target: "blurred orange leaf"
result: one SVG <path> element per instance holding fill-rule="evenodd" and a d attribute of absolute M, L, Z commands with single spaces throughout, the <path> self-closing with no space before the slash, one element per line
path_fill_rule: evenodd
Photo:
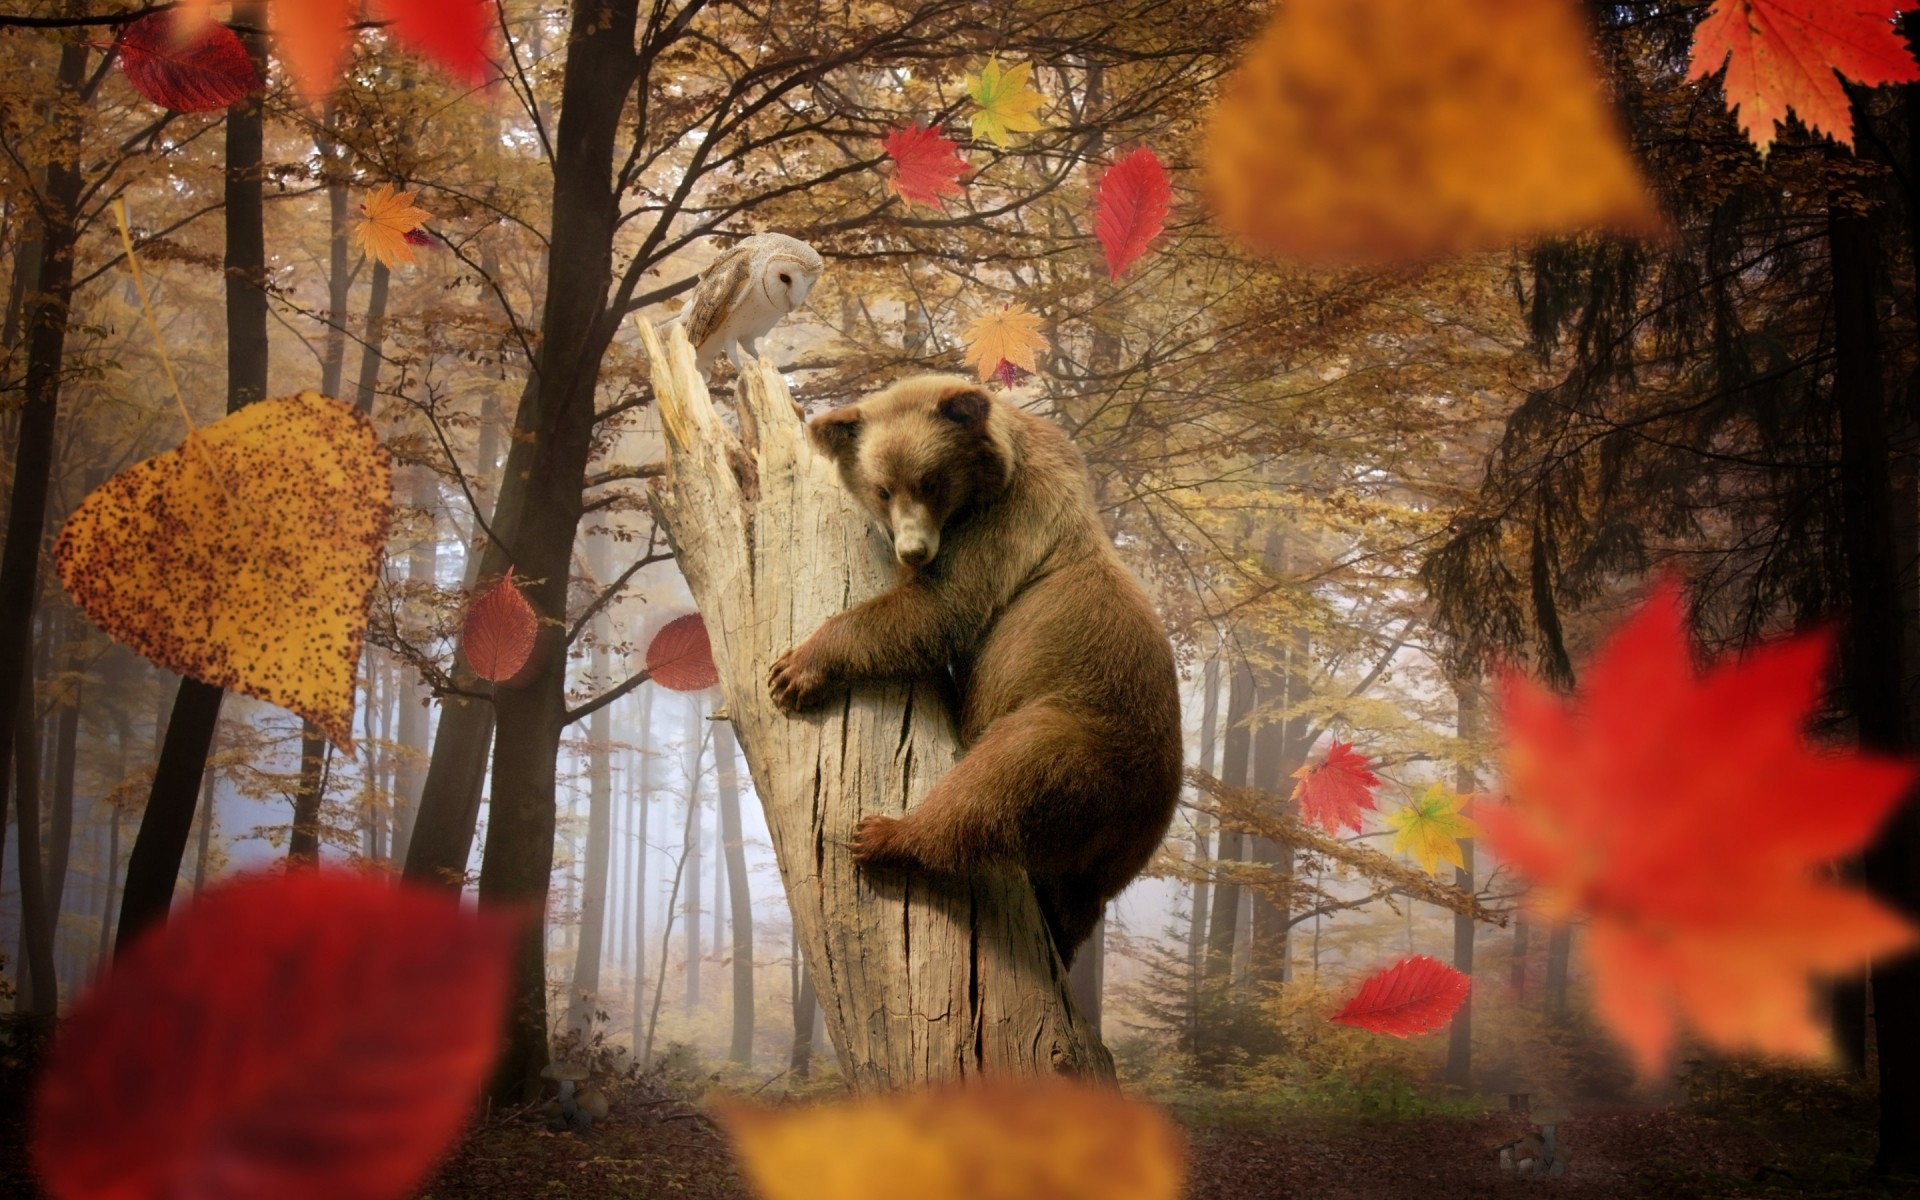
<path fill-rule="evenodd" d="M 493 10 L 486 0 L 381 0 L 372 7 L 394 39 L 464 82 L 477 85 L 487 77 Z M 318 103 L 334 89 L 344 68 L 361 6 L 358 0 L 272 0 L 267 13 L 276 53 L 286 66 L 297 90 L 308 103 Z M 183 0 L 182 12 L 191 26 L 209 20 L 215 0 Z"/>
<path fill-rule="evenodd" d="M 718 1111 L 759 1200 L 1153 1200 L 1173 1200 L 1181 1193 L 1184 1151 L 1171 1123 L 1156 1109 L 1107 1091 L 1055 1079 L 1004 1081 L 797 1108 L 770 1109 L 734 1102 Z"/>
<path fill-rule="evenodd" d="M 1368 759 L 1354 751 L 1351 743 L 1344 743 L 1333 740 L 1322 763 L 1303 766 L 1292 776 L 1299 780 L 1291 796 L 1300 803 L 1302 820 L 1308 824 L 1319 823 L 1328 834 L 1334 834 L 1343 822 L 1357 832 L 1362 829 L 1360 810 L 1374 810 L 1372 790 L 1380 781 L 1368 768 Z"/>
<path fill-rule="evenodd" d="M 513 570 L 510 566 L 503 579 L 472 603 L 463 622 L 461 648 L 474 672 L 482 678 L 494 682 L 507 682 L 520 672 L 532 655 L 538 632 L 538 617 L 513 581 Z"/>
<path fill-rule="evenodd" d="M 1228 82 L 1207 127 L 1203 155 L 1208 193 L 1222 227 L 1264 253 L 1318 263 L 1383 264 L 1503 247 L 1516 240 L 1594 228 L 1639 232 L 1657 229 L 1658 215 L 1637 179 L 1592 60 L 1582 17 L 1571 0 L 1292 0 L 1275 6 L 1269 27 Z"/>
<path fill-rule="evenodd" d="M 1824 1027 L 1814 1019 L 1808 974 L 1857 970 L 1866 959 L 1911 944 L 1916 930 L 1865 894 L 1818 879 L 1821 864 L 1857 850 L 1905 794 L 1916 773 L 1910 764 L 1815 746 L 1803 729 L 1817 705 L 1829 638 L 1817 634 L 1775 642 L 1695 674 L 1678 587 L 1668 582 L 1596 654 L 1572 702 L 1514 673 L 1504 676 L 1501 687 L 1509 806 L 1480 805 L 1475 815 L 1495 853 L 1536 886 L 1539 904 L 1553 917 L 1585 913 L 1597 1012 L 1647 1075 L 1659 1070 L 1682 1018 L 1717 1048 L 1813 1057 L 1825 1049 Z"/>
<path fill-rule="evenodd" d="M 170 670 L 274 703 L 314 722 L 335 744 L 350 750 L 355 675 L 390 514 L 390 463 L 367 418 L 351 405 L 310 391 L 297 396 L 256 402 L 192 434 L 189 443 L 124 470 L 88 495 L 68 518 L 54 550 L 61 581 L 82 610 L 108 635 Z"/>
<path fill-rule="evenodd" d="M 1900 10 L 1912 7 L 1912 0 L 1717 0 L 1695 31 L 1689 77 L 1700 81 L 1727 67 L 1724 88 L 1728 108 L 1736 110 L 1740 127 L 1764 156 L 1790 109 L 1815 133 L 1824 133 L 1850 148 L 1853 144 L 1851 102 L 1837 74 L 1869 87 L 1920 79 L 1920 68 L 1893 23 Z"/>
<path fill-rule="evenodd" d="M 974 365 L 983 381 L 993 378 L 1004 362 L 1030 373 L 1037 372 L 1035 352 L 1045 348 L 1047 343 L 1040 333 L 1040 318 L 1022 306 L 1011 305 L 983 315 L 971 322 L 965 333 L 969 362 Z"/>
<path fill-rule="evenodd" d="M 883 148 L 896 165 L 888 181 L 888 190 L 899 196 L 910 205 L 917 203 L 937 210 L 942 208 L 941 196 L 962 194 L 963 188 L 955 181 L 968 167 L 954 144 L 935 127 L 922 128 L 915 124 L 893 131 L 883 140 Z"/>
<path fill-rule="evenodd" d="M 411 236 L 431 215 L 414 205 L 415 193 L 397 190 L 389 182 L 360 205 L 363 220 L 354 228 L 354 244 L 390 268 L 398 264 L 415 262 Z"/>

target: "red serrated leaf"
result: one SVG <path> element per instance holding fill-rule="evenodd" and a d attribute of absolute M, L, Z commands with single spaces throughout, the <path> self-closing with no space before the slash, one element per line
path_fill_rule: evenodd
<path fill-rule="evenodd" d="M 116 43 L 121 68 L 131 86 L 144 98 L 164 108 L 187 113 L 214 111 L 236 103 L 263 84 L 241 40 L 226 26 L 211 22 L 182 42 L 175 13 L 171 10 L 151 13 L 125 26 Z"/>
<path fill-rule="evenodd" d="M 1017 365 L 1005 359 L 1001 359 L 994 371 L 994 377 L 1005 387 L 1010 389 L 1016 386 L 1022 379 L 1026 378 L 1029 373 Z"/>
<path fill-rule="evenodd" d="M 1127 268 L 1145 254 L 1151 241 L 1161 233 L 1171 204 L 1171 191 L 1166 170 L 1152 150 L 1142 146 L 1102 173 L 1097 190 L 1096 235 L 1104 248 L 1111 281 L 1117 281 Z"/>
<path fill-rule="evenodd" d="M 396 40 L 457 78 L 471 84 L 484 83 L 490 72 L 488 53 L 491 43 L 494 9 L 486 0 L 380 0 L 376 7 L 389 21 L 388 28 Z"/>
<path fill-rule="evenodd" d="M 1853 144 L 1851 103 L 1838 75 L 1868 87 L 1920 79 L 1920 69 L 1893 21 L 1899 11 L 1912 7 L 1912 0 L 1718 0 L 1696 29 L 1688 77 L 1698 80 L 1711 76 L 1727 65 L 1724 89 L 1728 107 L 1736 110 L 1741 128 L 1764 155 L 1790 108 L 1811 131 L 1828 134 L 1847 147 Z"/>
<path fill-rule="evenodd" d="M 1470 977 L 1428 955 L 1411 957 L 1368 978 L 1354 997 L 1330 1020 L 1371 1031 L 1401 1037 L 1432 1031 L 1444 1026 L 1469 992 Z"/>
<path fill-rule="evenodd" d="M 417 228 L 405 232 L 402 236 L 404 241 L 409 244 L 415 246 L 433 248 L 437 247 L 437 240 L 430 233 L 423 229 Z"/>
<path fill-rule="evenodd" d="M 1294 773 L 1297 783 L 1291 796 L 1300 802 L 1303 822 L 1320 824 L 1330 835 L 1344 822 L 1357 832 L 1362 829 L 1360 811 L 1375 809 L 1371 792 L 1380 780 L 1367 768 L 1369 759 L 1354 752 L 1352 744 L 1334 740 L 1323 763 L 1303 767 Z"/>
<path fill-rule="evenodd" d="M 245 876 L 212 888 L 164 925 L 148 931 L 82 996 L 61 1028 L 39 1084 L 31 1148 L 33 1165 L 55 1200 L 171 1200 L 182 1197 L 291 1200 L 394 1199 L 410 1195 L 466 1121 L 499 1044 L 518 920 L 489 910 L 474 914 L 440 893 L 346 871 L 305 871 Z"/>
<path fill-rule="evenodd" d="M 670 620 L 654 637 L 646 650 L 647 671 L 655 683 L 670 690 L 685 692 L 699 691 L 717 685 L 718 676 L 707 629 L 701 616 L 696 612 Z"/>
<path fill-rule="evenodd" d="M 495 682 L 508 682 L 525 666 L 534 648 L 538 630 L 538 617 L 513 582 L 513 571 L 511 566 L 500 582 L 470 605 L 462 629 L 461 648 L 474 672 L 482 678 Z"/>
<path fill-rule="evenodd" d="M 891 131 L 881 144 L 896 165 L 888 183 L 888 189 L 910 204 L 917 203 L 936 209 L 942 208 L 940 196 L 962 194 L 963 188 L 955 181 L 968 167 L 954 143 L 944 137 L 936 127 L 921 128 L 917 123 L 903 129 Z"/>

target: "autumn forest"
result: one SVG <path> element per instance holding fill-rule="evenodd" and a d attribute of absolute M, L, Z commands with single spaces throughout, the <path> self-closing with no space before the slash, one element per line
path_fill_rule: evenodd
<path fill-rule="evenodd" d="M 65 1200 L 598 1196 L 1030 1198 L 1920 1195 L 1920 21 L 1904 0 L 175 0 L 0 0 L 0 1192 Z"/>

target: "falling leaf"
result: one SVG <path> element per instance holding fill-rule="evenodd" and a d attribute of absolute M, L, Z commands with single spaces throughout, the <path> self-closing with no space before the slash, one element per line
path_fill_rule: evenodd
<path fill-rule="evenodd" d="M 437 247 L 438 243 L 434 237 L 423 229 L 408 230 L 403 236 L 408 245 L 418 247 L 426 247 L 430 248 Z"/>
<path fill-rule="evenodd" d="M 933 127 L 922 128 L 916 123 L 905 129 L 891 131 L 881 144 L 896 166 L 888 181 L 888 190 L 910 204 L 917 203 L 937 210 L 942 208 L 940 196 L 962 194 L 964 189 L 955 181 L 968 167 L 954 144 Z"/>
<path fill-rule="evenodd" d="M 1470 991 L 1470 977 L 1428 955 L 1414 956 L 1367 978 L 1356 995 L 1330 1020 L 1374 1032 L 1401 1037 L 1433 1031 L 1445 1025 Z"/>
<path fill-rule="evenodd" d="M 993 377 L 999 381 L 1004 388 L 1011 389 L 1030 374 L 1014 364 L 1004 359 L 999 362 L 994 371 Z"/>
<path fill-rule="evenodd" d="M 226 108 L 262 86 L 259 74 L 240 39 L 227 26 L 212 22 L 190 33 L 181 27 L 171 10 L 151 13 L 125 26 L 116 43 L 120 65 L 130 85 L 144 98 L 161 107 L 184 113 L 206 112 Z"/>
<path fill-rule="evenodd" d="M 1151 241 L 1161 233 L 1172 200 L 1166 170 L 1152 150 L 1142 146 L 1102 173 L 1097 189 L 1096 234 L 1105 251 L 1111 281 L 1117 281 L 1129 266 L 1145 254 Z"/>
<path fill-rule="evenodd" d="M 1669 582 L 1597 652 L 1571 702 L 1515 673 L 1505 674 L 1500 692 L 1509 805 L 1477 813 L 1493 852 L 1535 886 L 1538 905 L 1554 919 L 1584 913 L 1597 1013 L 1649 1075 L 1659 1070 L 1681 1017 L 1716 1048 L 1812 1057 L 1825 1047 L 1823 1023 L 1815 1019 L 1808 974 L 1857 971 L 1867 959 L 1911 944 L 1916 930 L 1866 895 L 1819 878 L 1822 865 L 1858 850 L 1905 794 L 1915 775 L 1913 765 L 1814 745 L 1803 728 L 1818 706 L 1829 638 L 1818 634 L 1776 642 L 1695 673 L 1678 587 Z"/>
<path fill-rule="evenodd" d="M 416 193 L 396 190 L 390 182 L 361 204 L 362 221 L 355 227 L 353 238 L 356 245 L 389 268 L 401 263 L 414 263 L 413 244 L 408 236 L 430 217 L 430 213 L 413 205 Z"/>
<path fill-rule="evenodd" d="M 682 692 L 700 691 L 718 684 L 718 675 L 706 626 L 699 613 L 690 613 L 670 621 L 653 637 L 646 651 L 647 670 L 652 681 L 667 689 Z"/>
<path fill-rule="evenodd" d="M 1011 305 L 981 316 L 970 323 L 965 334 L 968 350 L 968 361 L 974 365 L 983 381 L 992 379 L 1005 362 L 1031 374 L 1038 371 L 1035 353 L 1048 345 L 1039 332 L 1041 322 L 1039 317 L 1021 306 Z"/>
<path fill-rule="evenodd" d="M 976 139 L 985 138 L 1004 150 L 1010 146 L 1009 134 L 1013 132 L 1033 132 L 1043 128 L 1043 124 L 1034 114 L 1045 102 L 1043 97 L 1028 87 L 1033 65 L 1024 63 L 1004 73 L 995 55 L 988 62 L 978 76 L 969 76 L 966 81 L 969 95 L 980 108 L 971 118 L 972 133 Z"/>
<path fill-rule="evenodd" d="M 1206 184 L 1218 220 L 1228 231 L 1267 254 L 1319 263 L 1384 264 L 1508 246 L 1516 240 L 1597 228 L 1641 233 L 1658 228 L 1657 214 L 1640 183 L 1594 66 L 1581 13 L 1567 0 L 1290 0 L 1279 5 L 1246 62 L 1231 76 L 1208 123 L 1203 154 Z"/>
<path fill-rule="evenodd" d="M 1357 832 L 1362 829 L 1361 810 L 1374 810 L 1372 790 L 1380 781 L 1368 768 L 1368 759 L 1354 752 L 1352 744 L 1333 740 L 1326 757 L 1320 764 L 1303 766 L 1292 776 L 1298 780 L 1291 797 L 1300 802 L 1302 819 L 1308 823 L 1318 822 L 1328 834 L 1334 834 L 1343 822 Z"/>
<path fill-rule="evenodd" d="M 1717 0 L 1696 29 L 1688 78 L 1701 81 L 1727 66 L 1724 88 L 1728 108 L 1736 110 L 1740 127 L 1764 156 L 1790 109 L 1810 129 L 1852 147 L 1851 102 L 1837 74 L 1867 87 L 1920 79 L 1920 68 L 1893 21 L 1900 11 L 1912 6 L 1912 0 Z"/>
<path fill-rule="evenodd" d="M 764 1108 L 734 1101 L 718 1111 L 758 1200 L 891 1200 L 908 1195 L 917 1200 L 1173 1200 L 1181 1193 L 1185 1153 L 1174 1127 L 1157 1109 L 1110 1091 L 1051 1078 L 998 1081 L 802 1107 Z"/>
<path fill-rule="evenodd" d="M 385 30 L 398 43 L 418 53 L 458 79 L 470 84 L 483 83 L 489 72 L 488 52 L 493 29 L 493 7 L 484 0 L 383 0 L 373 6 L 374 14 L 386 22 Z M 267 13 L 276 53 L 286 66 L 299 93 L 311 104 L 324 99 L 339 82 L 353 41 L 360 8 L 359 0 L 272 0 Z M 181 9 L 190 25 L 196 26 L 209 20 L 214 0 L 183 0 Z"/>
<path fill-rule="evenodd" d="M 61 1026 L 40 1079 L 30 1148 L 34 1167 L 54 1200 L 162 1200 L 169 1197 L 396 1200 L 413 1194 L 465 1123 L 499 1045 L 518 921 L 484 909 L 475 914 L 440 893 L 349 872 L 309 870 L 245 876 L 215 886 L 135 941 L 80 998 Z"/>
<path fill-rule="evenodd" d="M 350 750 L 355 674 L 390 515 L 390 463 L 368 419 L 350 404 L 308 392 L 293 397 L 258 401 L 200 430 L 188 443 L 122 471 L 86 497 L 67 520 L 54 551 L 61 580 L 80 608 L 108 635 L 170 670 L 267 700 L 314 722 L 334 743 Z"/>
<path fill-rule="evenodd" d="M 513 581 L 513 570 L 511 566 L 496 585 L 473 602 L 462 624 L 461 648 L 476 675 L 493 682 L 508 682 L 523 669 L 534 649 L 538 631 L 537 615 Z"/>
<path fill-rule="evenodd" d="M 1445 860 L 1457 868 L 1465 867 L 1459 839 L 1476 837 L 1479 831 L 1472 821 L 1460 813 L 1472 797 L 1456 793 L 1440 784 L 1434 784 L 1416 801 L 1388 815 L 1387 823 L 1397 831 L 1393 848 L 1396 853 L 1411 853 L 1430 875 L 1438 875 L 1440 861 Z"/>

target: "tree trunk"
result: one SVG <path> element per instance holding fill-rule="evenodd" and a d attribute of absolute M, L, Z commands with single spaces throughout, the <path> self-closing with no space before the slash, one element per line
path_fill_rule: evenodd
<path fill-rule="evenodd" d="M 57 940 L 68 874 L 74 819 L 74 796 L 81 689 L 76 672 L 72 678 L 62 683 L 54 734 L 54 761 L 46 873 L 48 928 Z M 78 665 L 70 662 L 70 670 Z"/>
<path fill-rule="evenodd" d="M 106 963 L 111 953 L 119 874 L 121 810 L 117 804 L 109 804 L 108 809 L 108 830 L 105 898 L 100 918 L 100 932 L 98 948 L 98 961 L 102 964 Z"/>
<path fill-rule="evenodd" d="M 397 728 L 398 760 L 393 791 L 397 810 L 393 857 L 402 864 L 408 859 L 423 789 L 429 742 L 429 714 L 418 679 L 410 668 L 400 666 L 406 681 L 399 687 Z M 433 473 L 422 466 L 413 470 L 412 507 L 426 514 L 425 527 L 408 551 L 408 581 L 415 589 L 428 588 L 438 583 L 438 538 L 433 519 L 440 502 L 438 484 Z"/>
<path fill-rule="evenodd" d="M 743 1067 L 751 1067 L 755 1020 L 754 934 L 751 895 L 744 854 L 743 829 L 737 774 L 738 750 L 729 721 L 717 721 L 714 733 L 722 847 L 729 889 L 729 906 L 732 940 L 732 983 L 733 1023 L 729 1060 Z"/>
<path fill-rule="evenodd" d="M 117 944 L 122 947 L 148 923 L 164 918 L 171 904 L 222 699 L 222 690 L 190 678 L 181 679 L 162 752 L 129 861 Z M 263 96 L 255 95 L 233 105 L 226 116 L 225 225 L 225 289 L 227 349 L 227 410 L 230 414 L 267 395 L 268 349 L 263 190 Z M 264 5 L 255 0 L 234 4 L 235 23 L 256 30 L 240 37 L 257 70 L 265 77 Z"/>
<path fill-rule="evenodd" d="M 799 1079 L 809 1079 L 814 1048 L 813 1034 L 818 1006 L 817 995 L 811 973 L 805 968 L 796 936 L 791 961 L 793 1036 L 789 1059 L 789 1071 L 792 1076 Z"/>
<path fill-rule="evenodd" d="M 567 1028 L 579 1034 L 584 1046 L 590 1033 L 593 1014 L 599 1008 L 600 972 L 603 950 L 609 874 L 611 816 L 613 802 L 610 777 L 611 705 L 604 705 L 589 716 L 589 813 L 584 887 L 580 908 L 580 927 L 569 997 Z M 608 657 L 604 641 L 593 650 L 594 678 L 607 678 Z"/>
<path fill-rule="evenodd" d="M 636 850 L 633 887 L 633 913 L 632 1035 L 636 1058 L 641 1046 L 644 1029 L 644 1001 L 647 971 L 646 943 L 647 935 L 647 876 L 652 750 L 655 741 L 652 723 L 655 688 L 644 688 L 641 707 L 640 735 L 641 749 L 638 755 L 636 797 L 637 813 L 635 823 Z"/>
<path fill-rule="evenodd" d="M 215 793 L 216 780 L 214 771 L 210 767 L 203 775 L 199 817 L 199 832 L 192 891 L 197 895 L 203 890 L 208 873 L 211 850 L 212 832 L 216 820 Z"/>
<path fill-rule="evenodd" d="M 317 865 L 320 859 L 322 808 L 326 784 L 328 749 L 324 736 L 312 723 L 303 721 L 300 748 L 300 772 L 294 800 L 288 854 L 290 863 Z"/>
<path fill-rule="evenodd" d="M 700 798 L 700 779 L 705 748 L 704 727 L 698 698 L 688 696 L 685 753 L 683 760 L 685 764 L 687 819 L 690 831 L 682 874 L 685 889 L 682 904 L 685 944 L 685 976 L 684 1011 L 691 1015 L 700 1001 L 700 973 L 702 934 L 700 918 L 701 865 L 704 834 Z"/>
<path fill-rule="evenodd" d="M 58 1011 L 58 984 L 53 955 L 53 926 L 47 903 L 47 878 L 42 862 L 39 795 L 40 777 L 39 745 L 32 692 L 33 677 L 29 671 L 22 686 L 28 691 L 21 701 L 17 718 L 14 791 L 17 820 L 16 852 L 18 885 L 20 890 L 22 959 L 20 973 L 22 1010 L 49 1018 Z"/>
<path fill-rule="evenodd" d="M 376 261 L 373 266 L 368 306 L 365 319 L 361 361 L 355 389 L 354 404 L 362 413 L 372 414 L 378 376 L 383 357 L 386 314 L 389 291 L 390 272 L 384 263 Z"/>
<path fill-rule="evenodd" d="M 1106 918 L 1104 913 L 1097 922 L 1087 944 L 1081 948 L 1069 973 L 1071 992 L 1075 1006 L 1095 1036 L 1103 1033 L 1103 997 L 1104 991 Z"/>
<path fill-rule="evenodd" d="M 1445 1082 L 1466 1089 L 1471 1079 L 1472 1025 L 1472 996 L 1470 990 L 1451 1018 L 1447 1059 L 1444 1074 Z M 1465 748 L 1479 733 L 1480 692 L 1477 679 L 1457 681 L 1454 688 L 1457 701 L 1457 735 Z M 1456 912 L 1454 916 L 1454 968 L 1469 977 L 1473 977 L 1476 922 L 1471 916 Z M 1470 895 L 1475 891 L 1473 839 L 1463 839 L 1459 843 L 1464 866 L 1456 868 L 1454 881 L 1457 888 Z M 1463 758 L 1458 767 L 1455 786 L 1462 795 L 1478 791 L 1477 771 L 1471 762 Z"/>
<path fill-rule="evenodd" d="M 1227 722 L 1223 740 L 1222 782 L 1233 788 L 1247 786 L 1252 734 L 1246 723 L 1253 706 L 1254 686 L 1252 674 L 1244 662 L 1235 662 L 1230 678 Z M 1233 965 L 1240 904 L 1240 885 L 1223 879 L 1214 885 L 1207 949 L 1206 976 L 1229 979 Z M 1225 863 L 1236 861 L 1244 855 L 1245 837 L 1243 831 L 1223 826 L 1219 836 L 1218 861 Z"/>
<path fill-rule="evenodd" d="M 860 815 L 909 808 L 954 764 L 957 749 L 949 713 L 928 684 L 863 687 L 825 713 L 790 721 L 772 708 L 764 678 L 770 661 L 852 600 L 876 594 L 891 582 L 890 564 L 870 535 L 868 518 L 835 481 L 831 467 L 804 445 L 783 380 L 763 365 L 743 373 L 739 410 L 752 442 L 743 449 L 722 425 L 693 366 L 693 353 L 676 325 L 665 348 L 645 329 L 654 384 L 668 436 L 667 475 L 654 486 L 652 506 L 707 621 L 727 705 L 761 797 L 807 964 L 828 996 L 827 1024 L 849 1083 L 859 1092 L 987 1072 L 1032 1073 L 1053 1070 L 1112 1078 L 1112 1059 L 1072 1004 L 1065 971 L 1052 949 L 1027 881 L 1012 869 L 985 870 L 968 879 L 889 879 L 857 873 L 845 842 Z"/>
<path fill-rule="evenodd" d="M 1187 949 L 1188 994 L 1184 1043 L 1189 1054 L 1198 1047 L 1202 977 L 1205 961 L 1209 888 L 1207 876 L 1202 873 L 1193 883 Z M 1199 769 L 1206 775 L 1215 775 L 1215 753 L 1217 741 L 1219 686 L 1219 657 L 1217 653 L 1207 661 L 1203 671 L 1202 721 L 1200 730 Z M 1206 864 L 1213 859 L 1210 813 L 1195 809 L 1193 840 L 1196 864 Z"/>
<path fill-rule="evenodd" d="M 1563 1015 L 1567 1012 L 1571 949 L 1573 930 L 1571 925 L 1563 922 L 1552 925 L 1549 936 L 1545 986 L 1547 1011 L 1555 1015 Z"/>

